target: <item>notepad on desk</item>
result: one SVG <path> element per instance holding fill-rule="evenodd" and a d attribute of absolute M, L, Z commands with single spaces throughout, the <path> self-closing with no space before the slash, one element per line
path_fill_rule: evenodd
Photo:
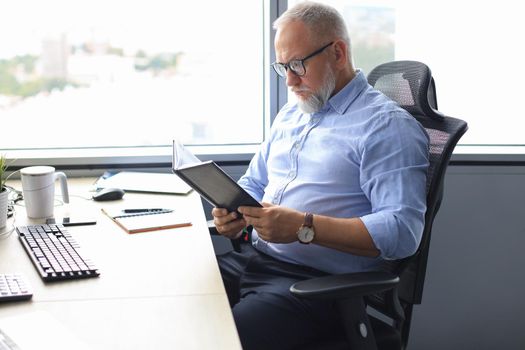
<path fill-rule="evenodd" d="M 103 209 L 100 210 L 125 231 L 130 234 L 176 228 L 190 226 L 192 225 L 191 221 L 179 213 L 174 211 L 167 211 L 165 210 L 157 212 L 150 212 L 126 213 L 123 211 L 110 211 Z"/>

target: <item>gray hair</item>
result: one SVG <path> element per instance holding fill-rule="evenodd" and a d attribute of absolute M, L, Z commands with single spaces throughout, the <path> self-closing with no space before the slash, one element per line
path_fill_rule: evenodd
<path fill-rule="evenodd" d="M 299 3 L 285 11 L 281 16 L 274 21 L 273 26 L 275 30 L 279 29 L 283 25 L 293 21 L 301 21 L 308 27 L 313 39 L 319 41 L 319 45 L 325 39 L 339 38 L 347 44 L 350 55 L 350 39 L 347 30 L 345 21 L 339 12 L 334 8 L 327 5 L 309 1 L 305 1 Z"/>

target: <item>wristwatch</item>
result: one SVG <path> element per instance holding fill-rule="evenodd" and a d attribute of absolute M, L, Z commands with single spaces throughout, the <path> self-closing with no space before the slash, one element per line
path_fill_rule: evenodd
<path fill-rule="evenodd" d="M 300 243 L 307 244 L 311 243 L 313 241 L 315 234 L 315 232 L 313 228 L 313 214 L 309 213 L 305 213 L 303 226 L 301 226 L 297 232 L 298 239 Z"/>

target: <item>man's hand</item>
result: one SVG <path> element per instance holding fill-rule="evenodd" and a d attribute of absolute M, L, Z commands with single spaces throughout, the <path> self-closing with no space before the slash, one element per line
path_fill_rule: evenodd
<path fill-rule="evenodd" d="M 289 243 L 297 241 L 297 232 L 299 228 L 303 223 L 304 213 L 287 208 L 262 202 L 263 208 L 243 206 L 239 207 L 238 211 L 243 214 L 243 218 L 247 225 L 251 225 L 256 229 L 259 236 L 266 241 L 276 243 Z"/>
<path fill-rule="evenodd" d="M 232 212 L 228 213 L 227 209 L 221 208 L 213 208 L 211 212 L 214 218 L 214 223 L 218 233 L 222 235 L 231 239 L 234 239 L 238 237 L 242 229 L 247 226 L 246 221 L 242 218 L 239 219 L 238 216 L 239 216 L 237 212 Z"/>

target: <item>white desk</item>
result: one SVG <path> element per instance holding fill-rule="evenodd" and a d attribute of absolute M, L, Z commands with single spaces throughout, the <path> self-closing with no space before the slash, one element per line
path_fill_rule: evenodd
<path fill-rule="evenodd" d="M 100 271 L 99 278 L 44 283 L 20 243 L 16 231 L 7 238 L 0 240 L 0 273 L 18 272 L 23 274 L 30 284 L 33 294 L 33 300 L 0 304 L 0 324 L 12 316 L 23 317 L 39 311 L 62 324 L 73 337 L 93 349 L 241 349 L 240 344 L 213 250 L 199 196 L 193 192 L 187 196 L 126 193 L 122 201 L 96 202 L 84 198 L 91 198 L 90 188 L 95 179 L 68 179 L 71 204 L 55 206 L 55 217 L 64 214 L 96 216 L 98 225 L 73 227 L 68 228 L 87 256 L 91 258 Z M 100 212 L 100 208 L 163 207 L 183 211 L 191 218 L 192 226 L 167 230 L 134 234 L 128 234 Z M 16 225 L 43 222 L 27 219 L 24 207 L 17 207 Z M 12 180 L 11 185 L 20 190 L 20 183 Z"/>

